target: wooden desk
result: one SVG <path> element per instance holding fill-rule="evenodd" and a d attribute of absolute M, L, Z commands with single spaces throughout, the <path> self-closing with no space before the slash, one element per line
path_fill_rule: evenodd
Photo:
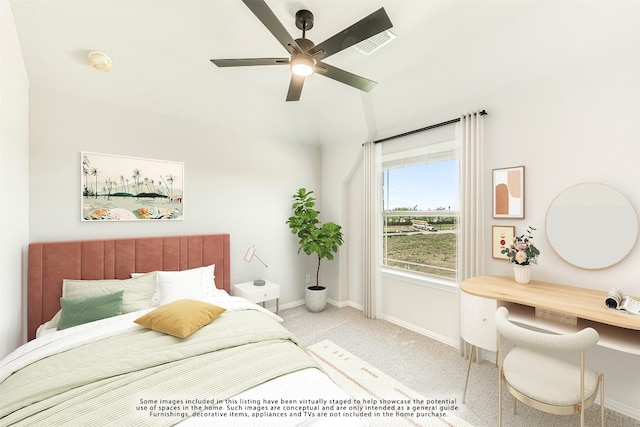
<path fill-rule="evenodd" d="M 493 312 L 497 306 L 506 306 L 510 312 L 510 318 L 516 322 L 552 332 L 563 333 L 575 332 L 586 327 L 592 327 L 598 331 L 600 338 L 598 345 L 633 354 L 640 355 L 640 316 L 609 309 L 604 306 L 606 292 L 538 281 L 532 281 L 527 285 L 518 284 L 512 277 L 496 276 L 480 276 L 463 281 L 460 288 L 464 293 L 495 301 Z M 464 306 L 460 308 L 464 311 L 461 314 L 462 324 L 473 319 L 465 319 Z M 492 326 L 494 322 L 487 322 L 488 326 Z"/>

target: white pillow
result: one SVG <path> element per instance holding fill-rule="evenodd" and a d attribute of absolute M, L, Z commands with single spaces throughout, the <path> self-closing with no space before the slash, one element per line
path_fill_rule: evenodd
<path fill-rule="evenodd" d="M 205 296 L 212 296 L 216 294 L 218 290 L 215 283 L 215 264 L 203 267 L 202 280 L 202 291 Z"/>
<path fill-rule="evenodd" d="M 160 294 L 160 306 L 180 299 L 201 299 L 204 294 L 202 290 L 202 280 L 204 267 L 180 271 L 157 271 L 157 288 Z"/>
<path fill-rule="evenodd" d="M 162 275 L 168 280 L 174 281 L 179 279 L 183 281 L 199 281 L 201 289 L 200 293 L 192 289 L 197 283 L 186 283 L 187 289 L 183 292 L 178 289 L 180 285 L 172 284 L 166 285 L 170 288 L 174 287 L 177 289 L 169 289 L 169 292 L 176 293 L 183 296 L 180 298 L 187 298 L 196 299 L 201 296 L 216 296 L 219 290 L 216 288 L 215 279 L 215 263 L 209 266 L 194 268 L 194 269 L 178 271 L 156 271 L 157 276 L 157 282 L 156 291 L 151 299 L 152 306 L 156 306 L 170 302 L 164 299 L 162 292 L 160 273 L 170 273 L 167 275 Z M 131 277 L 137 277 L 146 273 L 131 273 Z M 199 280 L 196 276 L 195 271 L 200 271 Z M 172 301 L 174 297 L 169 297 Z M 183 273 L 182 277 L 179 273 Z"/>

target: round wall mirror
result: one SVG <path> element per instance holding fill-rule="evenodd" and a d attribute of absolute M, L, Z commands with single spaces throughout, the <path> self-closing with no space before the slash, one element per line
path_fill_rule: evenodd
<path fill-rule="evenodd" d="M 634 248 L 638 234 L 638 220 L 634 208 L 622 193 L 607 185 L 595 183 L 583 183 L 568 188 L 560 193 L 552 202 L 547 212 L 546 221 L 546 232 L 552 247 L 559 256 L 572 265 L 586 269 L 602 269 L 620 262 Z"/>

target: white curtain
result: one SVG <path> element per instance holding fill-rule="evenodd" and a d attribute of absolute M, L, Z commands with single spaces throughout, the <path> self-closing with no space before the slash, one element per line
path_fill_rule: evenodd
<path fill-rule="evenodd" d="M 484 174 L 483 163 L 483 116 L 478 112 L 463 115 L 456 129 L 457 139 L 459 143 L 460 183 L 460 218 L 458 244 L 458 280 L 461 282 L 468 278 L 484 274 L 484 265 L 485 244 L 484 237 L 484 196 L 483 192 L 484 186 L 483 178 Z"/>
<path fill-rule="evenodd" d="M 379 145 L 372 142 L 368 142 L 363 145 L 364 195 L 364 208 L 363 277 L 363 313 L 365 317 L 374 319 L 378 317 L 381 305 L 380 297 L 381 279 L 380 267 L 381 241 L 382 236 L 381 229 L 380 179 L 381 169 L 380 165 L 381 153 Z"/>

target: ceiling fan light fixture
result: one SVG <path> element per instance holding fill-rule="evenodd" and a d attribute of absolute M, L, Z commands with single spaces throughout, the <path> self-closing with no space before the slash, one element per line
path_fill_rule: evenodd
<path fill-rule="evenodd" d="M 290 64 L 291 71 L 296 75 L 303 77 L 306 77 L 313 74 L 315 66 L 315 60 L 308 55 L 300 55 L 291 59 Z"/>
<path fill-rule="evenodd" d="M 305 78 L 315 73 L 368 93 L 375 86 L 376 82 L 330 65 L 324 62 L 327 58 L 394 26 L 383 7 L 361 19 L 342 31 L 317 44 L 306 38 L 307 31 L 314 27 L 314 15 L 309 11 L 304 9 L 297 12 L 295 18 L 296 27 L 302 31 L 302 37 L 294 40 L 264 0 L 243 0 L 243 2 L 289 54 L 289 58 L 248 58 L 226 59 L 210 59 L 212 63 L 219 67 L 236 67 L 274 65 L 290 65 L 290 80 L 286 101 L 299 101 Z"/>

